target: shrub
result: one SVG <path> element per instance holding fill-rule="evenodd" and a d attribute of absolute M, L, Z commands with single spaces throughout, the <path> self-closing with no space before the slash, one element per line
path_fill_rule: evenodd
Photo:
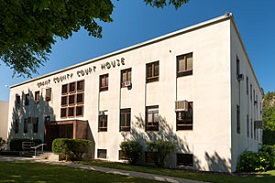
<path fill-rule="evenodd" d="M 155 153 L 156 157 L 154 162 L 156 166 L 163 167 L 165 166 L 165 160 L 167 156 L 175 150 L 175 144 L 172 142 L 168 141 L 158 140 L 159 141 L 147 142 L 147 146 L 148 152 L 153 153 Z"/>
<path fill-rule="evenodd" d="M 139 142 L 135 141 L 123 141 L 125 142 L 121 142 L 120 147 L 125 156 L 129 159 L 129 163 L 132 164 L 136 164 L 140 158 L 142 150 L 142 147 Z"/>
<path fill-rule="evenodd" d="M 0 138 L 0 151 L 2 151 L 4 147 L 4 146 L 6 143 L 7 142 L 3 139 L 2 138 L 1 136 Z"/>
<path fill-rule="evenodd" d="M 257 152 L 245 151 L 244 153 L 240 155 L 239 160 L 237 166 L 237 171 L 248 172 L 252 172 L 265 171 L 268 169 L 270 165 L 269 161 L 269 157 L 268 153 L 260 151 L 261 152 Z"/>
<path fill-rule="evenodd" d="M 10 144 L 10 150 L 13 151 L 23 151 L 22 146 L 22 142 L 34 142 L 36 146 L 37 145 L 42 143 L 42 140 L 38 139 L 32 139 L 34 140 L 23 138 L 13 138 L 15 139 L 11 139 L 9 146 Z"/>
<path fill-rule="evenodd" d="M 59 154 L 61 159 L 63 159 L 70 160 L 68 159 L 75 160 L 81 160 L 84 154 L 88 152 L 88 151 L 91 146 L 91 142 L 90 140 L 78 139 L 60 138 L 58 138 L 54 140 L 52 144 L 52 150 L 55 154 Z"/>

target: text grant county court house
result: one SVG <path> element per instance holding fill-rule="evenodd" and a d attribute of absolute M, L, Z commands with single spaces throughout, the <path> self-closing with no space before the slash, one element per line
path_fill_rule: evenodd
<path fill-rule="evenodd" d="M 168 159 L 167 167 L 216 171 L 235 172 L 238 156 L 246 150 L 257 151 L 262 143 L 262 91 L 255 74 L 235 23 L 232 14 L 228 13 L 222 16 L 112 53 L 51 73 L 11 86 L 8 125 L 8 139 L 19 138 L 41 139 L 50 149 L 52 140 L 60 137 L 89 139 L 93 141 L 92 157 L 112 161 L 123 161 L 124 157 L 120 150 L 120 143 L 129 140 L 139 140 L 143 146 L 142 163 L 151 163 L 146 147 L 146 141 L 163 140 L 173 141 L 177 146 L 176 150 Z"/>

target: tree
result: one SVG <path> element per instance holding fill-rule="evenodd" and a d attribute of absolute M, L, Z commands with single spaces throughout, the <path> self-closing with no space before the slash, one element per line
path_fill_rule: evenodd
<path fill-rule="evenodd" d="M 142 152 L 142 148 L 141 144 L 137 141 L 123 141 L 125 142 L 121 142 L 120 147 L 125 156 L 128 158 L 130 164 L 136 164 L 140 158 Z"/>
<path fill-rule="evenodd" d="M 46 62 L 51 51 L 51 46 L 56 42 L 56 38 L 67 39 L 71 36 L 73 32 L 77 32 L 82 27 L 87 30 L 89 35 L 99 38 L 102 38 L 102 27 L 98 25 L 98 21 L 108 22 L 112 21 L 111 15 L 114 7 L 111 0 L 62 0 L 58 1 L 54 0 L 37 0 L 33 1 L 29 0 L 2 0 L 0 3 L 0 60 L 9 67 L 14 70 L 14 75 L 31 77 L 32 73 L 37 73 L 37 69 Z M 173 5 L 176 9 L 189 0 L 170 0 L 166 2 L 166 0 L 144 0 L 145 3 L 153 7 L 162 8 L 169 4 Z"/>

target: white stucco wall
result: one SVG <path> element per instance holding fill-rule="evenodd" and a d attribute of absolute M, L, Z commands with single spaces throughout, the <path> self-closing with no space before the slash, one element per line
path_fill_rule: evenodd
<path fill-rule="evenodd" d="M 60 118 L 61 98 L 61 85 L 75 81 L 85 80 L 84 109 L 84 116 L 76 119 L 88 120 L 90 131 L 88 138 L 95 142 L 95 157 L 97 157 L 97 149 L 107 149 L 107 159 L 111 161 L 118 161 L 119 144 L 123 141 L 129 139 L 137 139 L 144 143 L 149 140 L 162 139 L 173 141 L 177 144 L 177 153 L 188 153 L 194 155 L 194 166 L 186 168 L 216 171 L 235 171 L 236 157 L 246 148 L 257 149 L 257 140 L 246 138 L 245 127 L 246 123 L 241 126 L 241 135 L 235 133 L 235 107 L 238 101 L 238 93 L 235 86 L 239 84 L 232 73 L 236 73 L 234 65 L 236 53 L 240 59 L 242 71 L 249 77 L 261 101 L 258 85 L 252 71 L 233 26 L 231 16 L 223 16 L 131 47 L 130 47 L 44 76 L 11 87 L 10 100 L 9 127 L 11 127 L 15 118 L 20 119 L 20 129 L 18 134 L 14 134 L 13 130 L 9 130 L 9 139 L 22 136 L 44 140 L 44 116 L 51 116 L 51 121 L 65 120 Z M 193 119 L 193 130 L 176 131 L 175 101 L 182 100 L 192 101 L 194 106 Z M 193 52 L 193 75 L 176 78 L 176 56 Z M 160 125 L 159 132 L 145 131 L 145 112 L 146 106 L 159 105 Z M 46 103 L 42 98 L 38 105 L 31 102 L 29 106 L 23 106 L 24 94 L 31 92 L 33 96 L 36 91 L 40 91 L 42 97 L 45 97 L 46 88 L 52 88 L 52 100 Z M 120 109 L 131 108 L 131 132 L 119 132 Z M 146 83 L 146 64 L 155 61 L 159 61 L 159 82 Z M 23 134 L 23 119 L 31 116 L 39 116 L 39 133 L 33 135 L 30 129 L 28 134 Z M 132 68 L 132 89 L 120 88 L 121 70 Z M 98 132 L 98 111 L 108 110 L 108 132 Z M 108 91 L 99 92 L 99 76 L 109 73 L 109 86 Z M 242 121 L 246 116 L 249 105 L 241 105 Z M 21 103 L 19 108 L 14 105 L 16 93 L 21 96 Z M 176 165 L 176 154 L 172 155 L 168 165 L 172 167 Z M 117 65 L 102 69 L 101 65 L 107 62 L 111 63 L 115 61 Z M 82 76 L 80 71 L 91 68 L 88 73 Z M 241 81 L 242 90 L 245 81 Z M 242 97 L 241 103 L 246 102 Z M 252 119 L 256 118 L 253 112 Z M 256 117 L 261 118 L 258 112 Z"/>

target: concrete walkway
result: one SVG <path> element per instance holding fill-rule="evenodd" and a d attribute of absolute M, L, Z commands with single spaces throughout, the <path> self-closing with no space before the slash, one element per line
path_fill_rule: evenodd
<path fill-rule="evenodd" d="M 109 168 L 102 167 L 89 165 L 76 164 L 72 162 L 56 161 L 52 161 L 41 159 L 28 158 L 20 157 L 13 157 L 1 156 L 0 154 L 0 161 L 9 161 L 22 160 L 26 160 L 44 163 L 47 163 L 57 165 L 67 166 L 71 167 L 84 169 L 102 172 L 107 173 L 117 174 L 127 176 L 137 177 L 142 178 L 166 182 L 177 183 L 203 183 L 200 181 L 198 181 L 180 178 L 165 176 L 152 174 L 146 173 L 137 172 L 124 170 Z"/>

